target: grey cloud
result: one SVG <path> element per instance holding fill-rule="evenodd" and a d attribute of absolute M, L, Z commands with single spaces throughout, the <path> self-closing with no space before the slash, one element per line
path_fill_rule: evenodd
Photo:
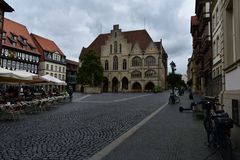
<path fill-rule="evenodd" d="M 145 20 L 145 27 L 154 41 L 159 41 L 162 37 L 163 43 L 169 55 L 169 60 L 171 57 L 186 56 L 186 66 L 187 60 L 186 52 L 191 52 L 191 37 L 189 31 L 190 14 L 185 17 L 179 16 L 180 11 L 184 13 L 185 10 L 192 10 L 192 14 L 194 14 L 194 5 L 186 6 L 182 6 L 186 0 L 123 0 L 119 1 L 113 0 L 87 0 L 43 0 L 39 1 L 35 0 L 24 0 L 18 1 L 10 0 L 6 0 L 16 11 L 6 15 L 11 19 L 17 21 L 27 26 L 30 32 L 33 32 L 54 40 L 64 52 L 67 56 L 77 60 L 82 47 L 86 47 L 95 39 L 98 34 L 109 32 L 112 28 L 112 24 L 119 24 L 123 31 L 139 29 L 144 29 L 144 18 Z"/>

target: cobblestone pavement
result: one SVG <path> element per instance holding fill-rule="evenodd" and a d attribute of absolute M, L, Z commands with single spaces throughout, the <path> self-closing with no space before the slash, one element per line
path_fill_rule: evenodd
<path fill-rule="evenodd" d="M 22 160 L 53 159 L 51 160 L 60 159 L 68 160 L 66 159 L 86 159 L 90 157 L 131 128 L 155 110 L 165 103 L 168 97 L 168 92 L 158 94 L 110 94 L 90 95 L 75 94 L 73 99 L 71 102 L 59 104 L 53 109 L 33 115 L 25 115 L 21 116 L 20 120 L 12 122 L 0 122 L 0 159 L 17 159 Z"/>
<path fill-rule="evenodd" d="M 222 160 L 218 151 L 213 155 L 211 154 L 215 152 L 215 149 L 209 149 L 206 145 L 206 135 L 205 131 L 203 127 L 202 119 L 202 115 L 190 112 L 180 113 L 178 109 L 179 104 L 175 105 L 169 105 L 167 106 L 130 137 L 109 153 L 103 160 L 169 160 L 204 160 L 207 156 L 211 155 L 207 160 Z M 184 107 L 188 107 L 191 105 L 186 93 L 185 96 L 181 97 L 181 105 Z M 235 160 L 240 160 L 239 154 L 235 153 Z"/>

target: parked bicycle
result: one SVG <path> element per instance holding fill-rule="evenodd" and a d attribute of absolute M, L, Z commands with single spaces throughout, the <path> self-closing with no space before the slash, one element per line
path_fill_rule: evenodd
<path fill-rule="evenodd" d="M 217 107 L 222 106 L 218 103 L 218 99 L 215 97 L 205 97 L 205 98 L 202 102 L 205 112 L 204 125 L 205 131 L 206 129 L 208 142 L 209 147 L 213 147 L 217 149 L 220 153 L 223 159 L 224 160 L 232 160 L 232 153 L 231 132 L 231 128 L 233 128 L 233 121 L 229 116 L 224 110 L 217 110 Z"/>
<path fill-rule="evenodd" d="M 173 93 L 170 93 L 169 102 L 171 104 L 181 103 L 180 102 L 180 97 Z"/>

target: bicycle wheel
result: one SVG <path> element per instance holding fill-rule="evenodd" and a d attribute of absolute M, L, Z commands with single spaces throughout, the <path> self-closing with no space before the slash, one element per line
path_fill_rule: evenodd
<path fill-rule="evenodd" d="M 212 122 L 210 118 L 205 118 L 203 122 L 204 122 L 204 127 L 207 133 L 207 136 L 209 147 L 211 144 L 216 145 L 214 144 L 215 138 L 213 131 L 213 127 Z"/>
<path fill-rule="evenodd" d="M 177 95 L 175 98 L 175 101 L 176 103 L 180 103 L 180 99 Z"/>
<path fill-rule="evenodd" d="M 221 141 L 223 141 L 221 146 L 220 147 L 221 157 L 222 155 L 223 160 L 231 160 L 233 159 L 232 152 L 232 144 L 230 139 L 231 138 L 227 136 Z"/>

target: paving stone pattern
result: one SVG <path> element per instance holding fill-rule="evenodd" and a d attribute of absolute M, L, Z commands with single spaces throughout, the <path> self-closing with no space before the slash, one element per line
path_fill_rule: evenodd
<path fill-rule="evenodd" d="M 58 105 L 53 109 L 33 115 L 25 115 L 21 116 L 20 120 L 12 122 L 0 122 L 0 159 L 36 160 L 41 159 L 60 160 L 87 159 L 124 133 L 166 102 L 168 95 L 168 93 L 155 94 L 125 101 L 115 102 L 113 101 L 122 98 L 129 98 L 144 95 L 142 94 L 122 94 L 109 94 L 93 95 L 81 100 L 80 99 L 86 95 L 76 94 L 72 102 L 64 103 Z"/>
<path fill-rule="evenodd" d="M 175 105 L 168 105 L 160 112 L 130 137 L 122 143 L 109 154 L 102 160 L 165 160 L 203 160 L 210 155 L 216 151 L 214 148 L 211 149 L 206 146 L 207 139 L 205 131 L 203 125 L 202 118 L 203 118 L 201 114 L 192 113 L 191 111 L 180 113 L 178 109 L 179 104 Z M 184 107 L 189 107 L 191 102 L 188 98 L 188 94 L 185 94 L 181 99 L 181 105 Z M 213 156 L 209 157 L 208 160 L 221 160 L 220 152 L 216 152 Z M 235 153 L 235 160 L 240 160 L 239 154 Z M 199 97 L 195 97 L 195 99 L 199 100 Z"/>

